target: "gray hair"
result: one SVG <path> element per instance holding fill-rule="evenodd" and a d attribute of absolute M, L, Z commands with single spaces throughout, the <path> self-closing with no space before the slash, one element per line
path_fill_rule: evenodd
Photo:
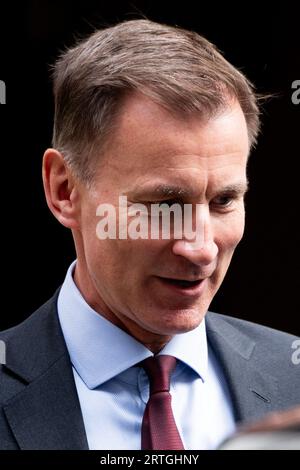
<path fill-rule="evenodd" d="M 209 119 L 227 107 L 230 99 L 235 98 L 239 102 L 247 123 L 250 147 L 255 144 L 259 129 L 259 114 L 258 101 L 252 85 L 245 76 L 224 58 L 213 44 L 196 33 L 179 28 L 160 24 L 145 19 L 126 21 L 105 29 L 98 30 L 74 47 L 66 51 L 58 58 L 53 71 L 55 110 L 53 141 L 53 147 L 60 151 L 78 178 L 87 183 L 91 182 L 101 150 L 112 130 L 122 101 L 128 94 L 136 91 L 142 93 L 171 112 L 179 116 L 196 114 L 204 118 Z"/>

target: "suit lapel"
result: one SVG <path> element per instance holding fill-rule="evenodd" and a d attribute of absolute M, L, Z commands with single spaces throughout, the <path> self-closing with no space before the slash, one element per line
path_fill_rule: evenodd
<path fill-rule="evenodd" d="M 18 379 L 18 393 L 3 406 L 4 413 L 20 449 L 88 449 L 87 441 L 80 407 L 70 361 L 58 320 L 56 306 L 58 291 L 54 297 L 43 306 L 25 322 L 15 329 L 16 334 L 12 334 L 7 343 L 7 363 L 5 367 L 10 375 Z"/>
<path fill-rule="evenodd" d="M 277 379 L 269 374 L 265 372 L 262 362 L 266 358 L 255 359 L 254 351 L 255 349 L 255 342 L 235 327 L 229 323 L 220 315 L 209 312 L 206 318 L 207 334 L 209 343 L 223 368 L 232 397 L 237 421 L 249 421 L 257 419 L 276 408 L 280 407 Z"/>
<path fill-rule="evenodd" d="M 64 450 L 71 449 L 88 449 L 82 418 L 70 365 L 66 356 L 62 356 L 56 363 L 39 378 L 31 383 L 4 407 L 4 411 L 13 433 L 21 449 L 60 449 Z"/>

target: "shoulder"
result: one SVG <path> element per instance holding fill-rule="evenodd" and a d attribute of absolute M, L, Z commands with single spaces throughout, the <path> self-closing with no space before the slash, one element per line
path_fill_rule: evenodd
<path fill-rule="evenodd" d="M 59 293 L 60 287 L 49 300 L 48 300 L 35 311 L 27 318 L 22 322 L 15 326 L 5 330 L 0 331 L 0 340 L 4 341 L 4 342 L 16 337 L 19 335 L 23 336 L 27 334 L 30 336 L 35 333 L 35 329 L 38 328 L 43 327 L 44 323 L 48 318 L 50 316 L 57 311 L 57 298 Z"/>
<path fill-rule="evenodd" d="M 262 325 L 237 318 L 212 312 L 208 312 L 206 319 L 207 330 L 212 346 L 220 335 L 231 347 L 244 355 L 244 357 L 253 361 L 263 369 L 275 372 L 283 376 L 290 373 L 294 376 L 298 375 L 300 380 L 299 368 L 300 366 L 300 337 Z"/>
<path fill-rule="evenodd" d="M 213 312 L 208 312 L 207 317 L 208 322 L 215 326 L 217 324 L 222 323 L 232 327 L 236 329 L 241 333 L 254 340 L 254 341 L 267 340 L 278 343 L 278 342 L 290 342 L 300 338 L 295 335 L 266 326 L 231 316 L 217 313 Z"/>
<path fill-rule="evenodd" d="M 59 323 L 57 312 L 57 300 L 59 288 L 53 296 L 24 321 L 15 327 L 0 332 L 0 340 L 4 351 L 2 360 L 0 366 L 0 401 L 4 400 L 40 375 L 66 352 L 65 344 Z"/>

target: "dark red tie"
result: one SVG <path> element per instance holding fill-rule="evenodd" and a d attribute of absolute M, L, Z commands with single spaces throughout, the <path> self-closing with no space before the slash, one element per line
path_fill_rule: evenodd
<path fill-rule="evenodd" d="M 141 450 L 183 450 L 184 448 L 181 438 L 176 425 L 171 406 L 171 396 L 169 392 L 170 388 L 170 377 L 176 365 L 176 357 L 165 355 L 159 355 L 144 360 L 141 364 L 149 378 L 150 386 L 150 396 L 144 413 L 142 425 L 142 433 Z"/>

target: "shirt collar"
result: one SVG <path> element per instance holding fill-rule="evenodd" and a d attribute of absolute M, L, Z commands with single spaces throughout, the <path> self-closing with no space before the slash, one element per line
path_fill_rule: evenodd
<path fill-rule="evenodd" d="M 131 336 L 107 320 L 89 306 L 81 294 L 74 281 L 72 275 L 76 262 L 75 260 L 69 268 L 58 298 L 58 313 L 59 319 L 72 364 L 89 389 L 93 389 L 143 360 L 153 355 L 151 351 Z M 207 344 L 205 321 L 203 320 L 199 326 L 192 331 L 174 336 L 168 344 L 158 354 L 171 354 L 190 367 L 205 381 L 208 361 Z"/>

